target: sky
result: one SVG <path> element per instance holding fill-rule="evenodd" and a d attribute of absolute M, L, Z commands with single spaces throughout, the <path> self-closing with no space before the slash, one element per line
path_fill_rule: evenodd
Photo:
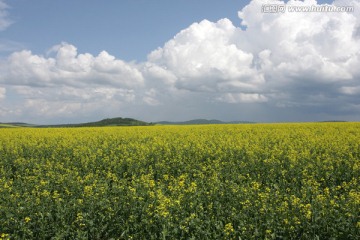
<path fill-rule="evenodd" d="M 288 1 L 272 0 L 199 0 L 195 1 L 143 0 L 73 0 L 0 0 L 0 122 L 25 122 L 39 124 L 74 123 L 94 121 L 114 117 L 129 117 L 151 122 L 166 120 L 179 121 L 201 118 L 229 121 L 237 120 L 263 122 L 292 122 L 336 120 L 360 121 L 360 0 L 292 0 Z M 316 12 L 290 11 L 293 6 L 299 7 L 314 6 L 330 6 L 353 7 L 353 11 L 341 12 L 320 11 Z M 285 6 L 284 11 L 276 13 L 263 12 L 268 4 Z"/>

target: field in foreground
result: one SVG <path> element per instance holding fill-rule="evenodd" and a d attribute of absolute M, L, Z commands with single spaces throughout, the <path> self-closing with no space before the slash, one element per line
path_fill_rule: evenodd
<path fill-rule="evenodd" d="M 172 126 L 53 129 L 36 129 L 26 128 L 0 129 L 0 239 L 203 239 L 357 239 L 360 235 L 360 123 L 315 123 L 307 124 Z"/>

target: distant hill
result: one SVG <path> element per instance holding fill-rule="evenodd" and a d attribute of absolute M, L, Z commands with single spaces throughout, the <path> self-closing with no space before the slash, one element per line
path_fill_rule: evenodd
<path fill-rule="evenodd" d="M 93 127 L 114 126 L 145 126 L 154 125 L 151 123 L 149 123 L 130 118 L 123 118 L 120 117 L 116 118 L 109 118 L 94 122 L 81 123 L 77 124 L 66 124 L 44 125 L 37 125 L 18 122 L 4 123 L 0 123 L 0 128 L 6 128 L 27 127 L 43 128 L 68 127 Z"/>
<path fill-rule="evenodd" d="M 81 123 L 77 124 L 68 124 L 48 125 L 40 125 L 36 127 L 95 127 L 114 126 L 146 126 L 153 125 L 153 124 L 138 120 L 130 118 L 123 118 L 120 117 L 116 118 L 109 118 L 94 122 Z"/>
<path fill-rule="evenodd" d="M 196 119 L 192 120 L 179 122 L 175 122 L 165 121 L 156 122 L 156 124 L 163 125 L 193 125 L 210 124 L 246 124 L 253 123 L 255 122 L 243 121 L 234 121 L 226 122 L 214 119 L 210 120 L 204 119 Z"/>
<path fill-rule="evenodd" d="M 210 120 L 204 119 L 197 119 L 186 121 L 178 122 L 162 121 L 154 123 L 150 123 L 130 118 L 123 118 L 120 117 L 116 118 L 109 118 L 98 121 L 92 122 L 73 124 L 64 124 L 42 125 L 37 125 L 25 123 L 18 122 L 6 123 L 0 123 L 0 128 L 6 128 L 25 127 L 46 128 L 50 128 L 83 127 L 93 127 L 116 126 L 149 126 L 157 124 L 158 125 L 194 125 L 217 124 L 247 124 L 255 122 L 243 121 L 234 121 L 226 122 L 214 119 Z"/>

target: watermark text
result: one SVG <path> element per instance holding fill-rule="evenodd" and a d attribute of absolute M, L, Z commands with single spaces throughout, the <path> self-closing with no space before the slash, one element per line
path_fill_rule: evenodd
<path fill-rule="evenodd" d="M 317 5 L 299 6 L 295 5 L 275 4 L 263 4 L 262 7 L 261 11 L 264 13 L 276 13 L 295 12 L 293 13 L 300 12 L 354 12 L 354 6 L 344 6 L 324 5 Z"/>

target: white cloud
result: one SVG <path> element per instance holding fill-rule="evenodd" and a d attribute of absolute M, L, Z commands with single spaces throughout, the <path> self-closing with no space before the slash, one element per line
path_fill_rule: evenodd
<path fill-rule="evenodd" d="M 251 94 L 239 93 L 235 94 L 231 93 L 227 93 L 217 99 L 218 100 L 223 102 L 232 103 L 254 103 L 259 102 L 257 103 L 263 102 L 267 102 L 268 100 L 269 99 L 265 96 L 260 94 L 254 93 L 256 94 Z"/>
<path fill-rule="evenodd" d="M 151 52 L 147 61 L 139 64 L 122 61 L 104 51 L 95 57 L 89 53 L 79 54 L 75 46 L 65 43 L 52 47 L 45 56 L 34 54 L 28 50 L 15 52 L 0 63 L 0 84 L 13 90 L 6 95 L 15 94 L 24 104 L 19 104 L 17 109 L 24 114 L 53 117 L 66 116 L 98 116 L 105 114 L 125 116 L 130 113 L 145 120 L 152 111 L 164 115 L 164 112 L 177 113 L 181 116 L 195 116 L 200 117 L 199 112 L 218 114 L 219 118 L 224 114 L 228 114 L 225 109 L 242 112 L 247 104 L 246 112 L 262 117 L 257 111 L 273 114 L 273 119 L 287 117 L 290 108 L 299 110 L 296 116 L 319 113 L 331 115 L 350 113 L 360 106 L 360 15 L 358 11 L 360 4 L 359 0 L 338 0 L 333 3 L 339 6 L 349 5 L 354 6 L 355 11 L 350 13 L 320 12 L 289 12 L 274 14 L 261 12 L 262 5 L 267 3 L 293 5 L 314 5 L 318 3 L 314 0 L 299 1 L 293 0 L 287 2 L 276 0 L 253 0 L 237 14 L 241 19 L 241 27 L 236 26 L 226 18 L 213 22 L 206 20 L 196 23 L 181 31 L 161 47 Z M 236 105 L 243 107 L 237 110 Z"/>
<path fill-rule="evenodd" d="M 289 12 L 274 14 L 260 12 L 263 4 L 310 5 L 317 5 L 315 0 L 298 1 L 294 0 L 288 2 L 268 0 L 253 0 L 243 9 L 239 13 L 244 29 L 235 26 L 227 19 L 223 19 L 215 23 L 205 20 L 199 23 L 195 23 L 179 33 L 162 47 L 149 54 L 148 61 L 173 74 L 172 83 L 177 89 L 185 89 L 192 92 L 201 92 L 218 93 L 217 100 L 233 103 L 244 102 L 269 102 L 275 105 L 283 105 L 287 102 L 294 102 L 298 106 L 309 105 L 309 101 L 317 101 L 312 96 L 345 93 L 339 89 L 348 86 L 359 85 L 360 71 L 360 44 L 359 16 L 353 13 L 319 12 Z M 359 2 L 352 0 L 335 2 L 336 4 L 359 6 Z"/>
<path fill-rule="evenodd" d="M 52 48 L 56 55 L 55 57 L 46 57 L 32 54 L 31 51 L 26 50 L 14 53 L 9 56 L 7 60 L 0 64 L 0 70 L 2 74 L 0 77 L 0 82 L 4 84 L 13 85 L 40 86 L 57 86 L 66 85 L 80 87 L 91 85 L 111 86 L 115 87 L 130 88 L 140 87 L 144 84 L 144 80 L 142 74 L 134 65 L 115 58 L 104 51 L 96 57 L 88 53 L 82 54 L 78 54 L 75 46 L 65 43 Z"/>
<path fill-rule="evenodd" d="M 160 104 L 159 99 L 158 101 L 156 97 L 157 95 L 157 91 L 155 89 L 151 89 L 145 92 L 145 96 L 143 97 L 143 101 L 147 104 L 152 106 L 156 106 Z"/>
<path fill-rule="evenodd" d="M 9 8 L 7 4 L 6 4 L 4 0 L 0 0 L 0 31 L 2 31 L 9 27 L 12 23 L 12 21 L 8 18 L 8 14 L 7 9 Z"/>
<path fill-rule="evenodd" d="M 6 89 L 1 87 L 0 88 L 0 100 L 5 98 L 6 96 Z"/>
<path fill-rule="evenodd" d="M 353 86 L 346 87 L 342 87 L 340 88 L 340 92 L 348 95 L 359 95 L 360 93 L 360 84 L 359 86 L 351 87 Z"/>
<path fill-rule="evenodd" d="M 353 75 L 352 71 L 348 64 L 357 58 L 360 48 L 359 39 L 353 38 L 353 33 L 356 28 L 356 16 L 346 13 L 326 13 L 322 12 L 314 13 L 299 12 L 295 13 L 286 11 L 285 13 L 277 14 L 258 13 L 264 1 L 252 1 L 243 11 L 239 12 L 239 16 L 243 18 L 243 22 L 248 27 L 247 30 L 239 33 L 239 38 L 243 38 L 246 43 L 241 45 L 247 50 L 251 51 L 255 54 L 265 50 L 271 53 L 267 57 L 268 64 L 265 70 L 268 75 L 274 75 L 287 78 L 301 77 L 310 78 L 314 81 L 336 81 L 340 79 L 352 79 Z M 307 4 L 311 5 L 316 4 L 316 1 L 289 1 L 286 5 L 303 5 Z M 257 44 L 250 44 L 253 42 Z"/>
<path fill-rule="evenodd" d="M 222 19 L 215 23 L 205 20 L 199 23 L 194 23 L 188 28 L 180 32 L 171 40 L 166 43 L 163 48 L 158 49 L 149 54 L 148 61 L 159 66 L 165 71 L 169 71 L 175 75 L 175 86 L 179 89 L 185 89 L 190 91 L 207 92 L 226 92 L 230 89 L 236 89 L 239 91 L 254 91 L 264 80 L 262 74 L 252 67 L 253 59 L 253 54 L 244 51 L 236 47 L 232 39 L 237 29 L 228 19 Z"/>
<path fill-rule="evenodd" d="M 49 123 L 49 121 L 54 123 L 69 122 L 74 122 L 74 120 L 79 118 L 83 121 L 87 118 L 98 120 L 107 116 L 128 116 L 129 110 L 136 105 L 136 99 L 134 91 L 130 90 L 104 87 L 97 88 L 89 87 L 80 88 L 68 87 L 51 88 L 47 87 L 36 88 L 27 86 L 10 87 L 9 95 L 11 91 L 12 98 L 18 98 L 18 101 L 9 101 L 5 98 L 0 107 L 4 117 L 10 121 L 17 119 L 25 119 L 21 121 L 28 121 L 36 123 Z"/>
<path fill-rule="evenodd" d="M 37 88 L 26 86 L 16 86 L 12 88 L 16 93 L 22 96 L 27 99 L 42 99 L 52 101 L 64 102 L 64 103 L 73 101 L 84 102 L 107 101 L 116 100 L 129 103 L 134 101 L 135 99 L 134 91 L 132 90 L 118 88 L 106 87 L 89 87 L 77 88 L 69 86 L 64 86 L 57 88 L 53 88 L 45 87 Z"/>

